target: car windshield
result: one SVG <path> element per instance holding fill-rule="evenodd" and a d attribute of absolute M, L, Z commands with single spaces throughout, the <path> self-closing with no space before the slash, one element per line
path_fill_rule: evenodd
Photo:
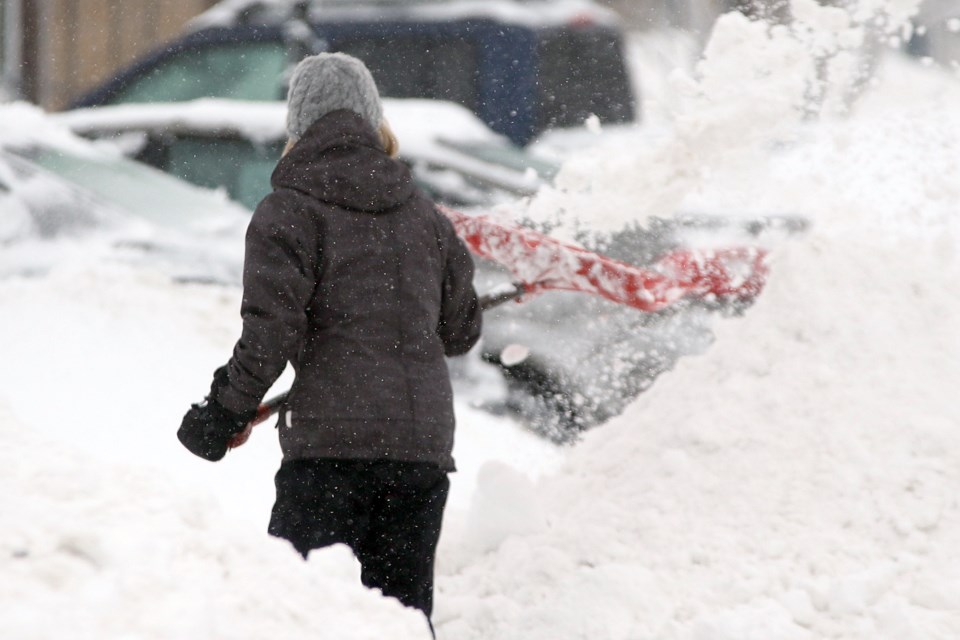
<path fill-rule="evenodd" d="M 283 73 L 288 63 L 286 50 L 280 42 L 217 44 L 166 59 L 146 74 L 139 77 L 116 94 L 110 102 L 115 104 L 130 103 L 185 101 L 205 97 L 220 97 L 244 100 L 276 100 L 285 97 Z"/>
<path fill-rule="evenodd" d="M 156 170 L 120 156 L 106 156 L 74 153 L 65 150 L 39 146 L 32 146 L 10 151 L 20 157 L 56 175 L 85 192 L 109 204 L 160 225 L 177 227 L 212 222 L 230 213 L 238 213 L 242 210 L 230 204 L 226 197 L 192 186 Z"/>

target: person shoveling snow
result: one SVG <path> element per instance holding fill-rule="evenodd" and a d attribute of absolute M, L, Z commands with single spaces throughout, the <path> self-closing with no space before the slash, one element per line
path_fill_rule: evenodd
<path fill-rule="evenodd" d="M 177 436 L 195 455 L 216 461 L 241 440 L 263 397 L 290 361 L 298 375 L 281 417 L 280 441 L 285 457 L 276 478 L 277 497 L 269 527 L 270 534 L 289 540 L 305 558 L 314 549 L 344 542 L 361 562 L 363 583 L 422 611 L 429 618 L 432 610 L 434 557 L 452 470 L 454 416 L 453 395 L 444 356 L 464 354 L 479 340 L 481 320 L 470 255 L 448 220 L 415 189 L 408 169 L 395 158 L 396 144 L 384 121 L 377 88 L 363 62 L 343 54 L 322 54 L 302 60 L 290 81 L 288 125 L 290 143 L 273 176 L 274 191 L 259 204 L 248 229 L 244 270 L 243 331 L 229 363 L 216 371 L 207 400 L 187 411 Z"/>

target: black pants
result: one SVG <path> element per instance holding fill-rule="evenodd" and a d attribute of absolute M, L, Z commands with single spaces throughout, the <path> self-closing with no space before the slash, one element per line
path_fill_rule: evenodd
<path fill-rule="evenodd" d="M 434 562 L 449 485 L 447 473 L 435 465 L 423 463 L 321 459 L 284 462 L 276 475 L 277 496 L 269 527 L 270 534 L 287 539 L 306 558 L 311 550 L 339 543 L 348 544 L 362 565 L 361 579 L 365 586 L 378 589 L 409 607 L 420 609 L 430 620 L 433 597 Z"/>

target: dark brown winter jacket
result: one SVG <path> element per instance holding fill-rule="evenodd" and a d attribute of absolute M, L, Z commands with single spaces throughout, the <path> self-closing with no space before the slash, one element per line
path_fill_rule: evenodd
<path fill-rule="evenodd" d="M 444 356 L 465 354 L 478 341 L 482 319 L 472 281 L 473 261 L 450 223 L 414 185 L 408 168 L 384 153 L 375 134 L 358 115 L 338 110 L 316 122 L 277 165 L 272 177 L 274 191 L 258 205 L 247 231 L 242 304 L 243 331 L 228 365 L 228 384 L 214 391 L 215 400 L 237 413 L 254 409 L 290 361 L 297 375 L 278 425 L 285 460 L 311 458 L 381 459 L 427 462 L 452 470 L 454 418 L 451 386 Z"/>

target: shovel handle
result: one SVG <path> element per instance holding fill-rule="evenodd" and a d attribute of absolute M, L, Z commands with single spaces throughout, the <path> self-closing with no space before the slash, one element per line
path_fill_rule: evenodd
<path fill-rule="evenodd" d="M 288 396 L 289 392 L 284 392 L 266 400 L 258 407 L 256 415 L 248 424 L 248 428 L 255 426 L 267 420 L 272 416 L 279 412 Z"/>

